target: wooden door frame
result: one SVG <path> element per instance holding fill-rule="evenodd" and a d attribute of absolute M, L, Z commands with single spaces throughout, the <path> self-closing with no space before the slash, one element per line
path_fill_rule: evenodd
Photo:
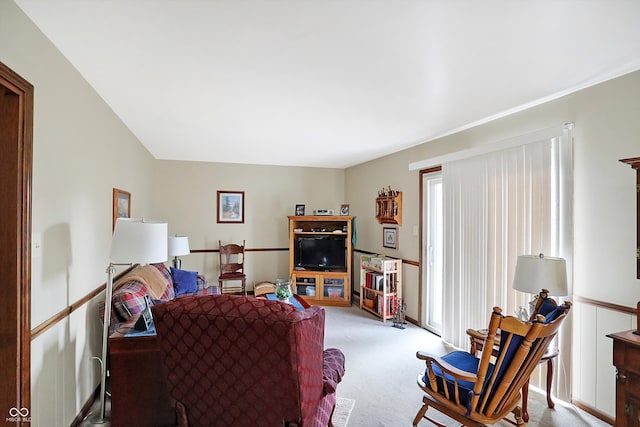
<path fill-rule="evenodd" d="M 25 414 L 24 409 L 28 410 L 27 420 L 31 417 L 31 377 L 30 373 L 31 341 L 30 323 L 31 319 L 31 202 L 33 155 L 33 123 L 34 87 L 0 61 L 0 104 L 0 135 L 0 152 L 4 153 L 0 166 L 0 182 L 3 186 L 5 208 L 0 211 L 0 244 L 3 249 L 0 255 L 0 272 L 3 278 L 0 312 L 5 318 L 0 327 L 0 335 L 4 340 L 0 356 L 2 379 L 3 385 L 0 389 L 0 419 L 17 415 L 16 426 L 30 425 L 29 421 L 21 421 Z"/>

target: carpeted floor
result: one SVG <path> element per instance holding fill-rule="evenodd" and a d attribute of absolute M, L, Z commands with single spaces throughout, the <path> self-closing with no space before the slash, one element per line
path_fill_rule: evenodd
<path fill-rule="evenodd" d="M 346 355 L 346 373 L 337 390 L 337 396 L 356 400 L 348 422 L 348 427 L 384 427 L 411 426 L 413 419 L 422 404 L 422 392 L 416 384 L 417 374 L 424 370 L 424 364 L 415 357 L 416 351 L 421 350 L 440 355 L 449 351 L 438 337 L 423 329 L 410 324 L 403 330 L 392 327 L 392 322 L 383 323 L 376 317 L 354 306 L 349 308 L 326 307 L 325 347 L 339 347 Z M 547 409 L 545 396 L 532 388 L 529 394 L 529 413 L 531 418 L 527 426 L 586 426 L 601 427 L 610 425 L 568 404 L 555 399 L 556 409 Z M 430 409 L 427 414 L 445 425 L 459 425 L 452 420 Z M 433 425 L 424 419 L 419 427 L 426 427 Z M 497 426 L 510 426 L 504 420 Z"/>

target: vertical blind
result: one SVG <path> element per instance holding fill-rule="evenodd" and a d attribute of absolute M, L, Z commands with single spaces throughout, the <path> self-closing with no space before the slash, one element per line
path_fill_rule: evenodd
<path fill-rule="evenodd" d="M 512 283 L 518 255 L 543 253 L 549 256 L 557 256 L 567 259 L 568 281 L 571 290 L 572 226 L 571 124 L 534 134 L 527 138 L 520 138 L 521 144 L 512 147 L 442 164 L 444 207 L 444 248 L 443 339 L 459 348 L 466 348 L 468 344 L 467 328 L 479 329 L 486 327 L 493 306 L 500 306 L 505 314 L 515 314 L 519 306 L 526 306 L 533 296 L 513 290 Z M 570 337 L 570 328 L 563 328 L 564 340 Z M 570 346 L 561 346 L 567 350 L 565 356 L 569 356 Z"/>

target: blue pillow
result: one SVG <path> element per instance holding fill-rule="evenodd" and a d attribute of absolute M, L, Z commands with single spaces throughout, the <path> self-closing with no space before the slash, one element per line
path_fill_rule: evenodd
<path fill-rule="evenodd" d="M 190 271 L 177 269 L 170 267 L 170 269 L 174 284 L 175 294 L 177 296 L 187 294 L 192 294 L 196 293 L 197 289 L 197 277 L 198 273 Z"/>

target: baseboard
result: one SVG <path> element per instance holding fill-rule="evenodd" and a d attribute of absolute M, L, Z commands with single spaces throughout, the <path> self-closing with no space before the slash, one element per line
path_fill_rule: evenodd
<path fill-rule="evenodd" d="M 607 423 L 611 425 L 615 425 L 615 419 L 610 417 L 587 404 L 575 399 L 572 399 L 571 403 L 578 408 L 601 420 L 602 421 Z"/>
<path fill-rule="evenodd" d="M 420 325 L 417 320 L 412 318 L 408 316 L 405 316 L 405 321 L 414 325 L 420 327 Z"/>
<path fill-rule="evenodd" d="M 74 419 L 70 425 L 70 427 L 78 427 L 84 419 L 88 416 L 91 409 L 95 402 L 99 396 L 101 386 L 99 383 L 97 387 L 94 391 L 89 397 L 88 399 L 82 407 L 80 412 Z"/>

